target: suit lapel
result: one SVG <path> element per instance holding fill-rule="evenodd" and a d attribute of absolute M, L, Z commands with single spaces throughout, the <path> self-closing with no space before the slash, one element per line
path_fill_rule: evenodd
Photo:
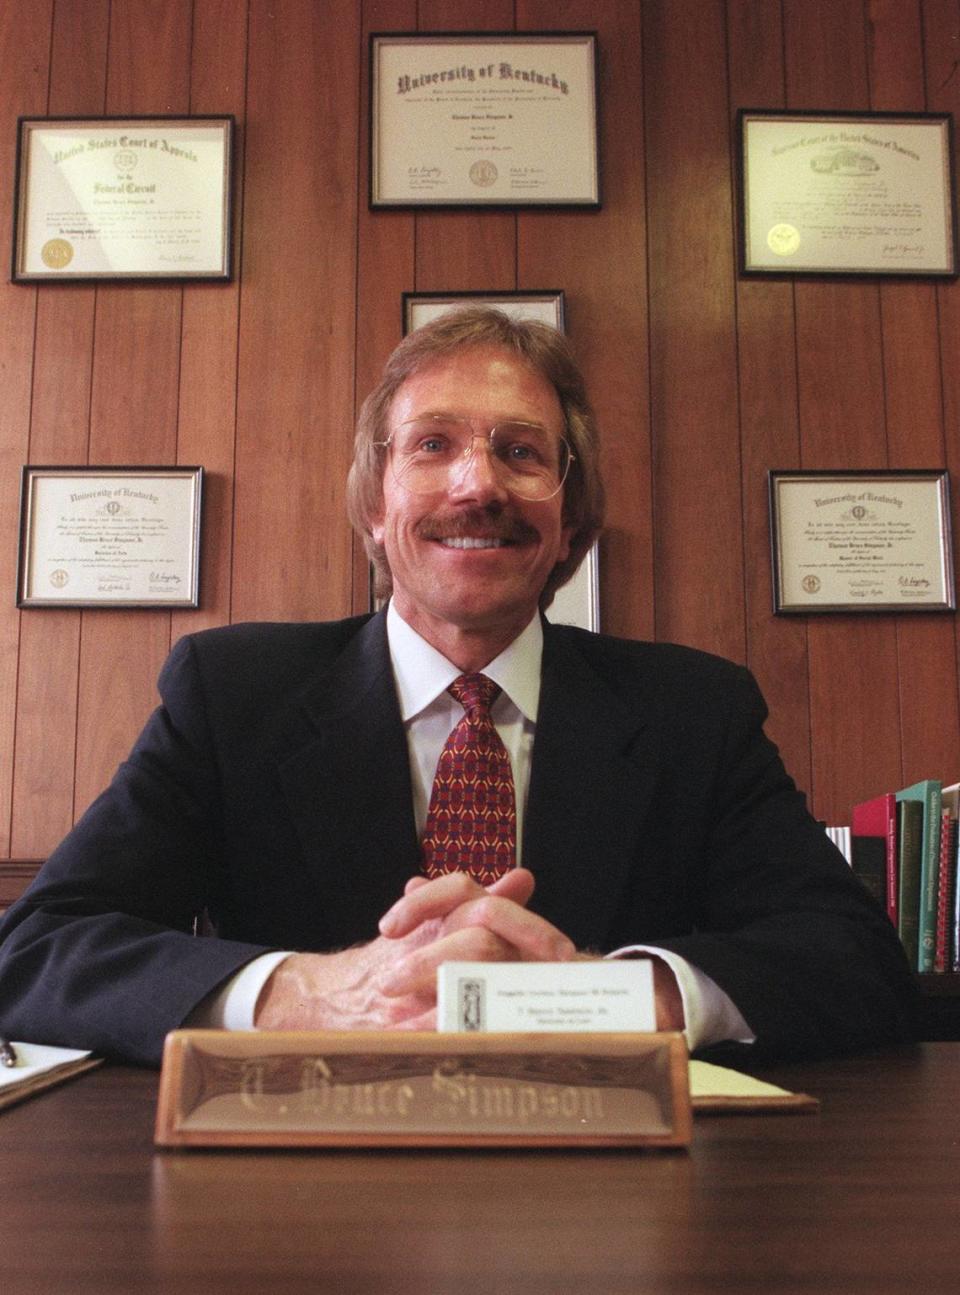
<path fill-rule="evenodd" d="M 321 892 L 323 920 L 338 941 L 349 943 L 376 935 L 375 921 L 401 894 L 404 882 L 419 869 L 419 853 L 413 816 L 408 754 L 389 661 L 384 613 L 369 620 L 334 663 L 307 684 L 299 705 L 291 711 L 275 751 L 280 780 L 304 853 L 306 865 Z"/>
<path fill-rule="evenodd" d="M 642 848 L 641 833 L 658 763 L 656 727 L 650 723 L 655 702 L 654 689 L 642 687 L 639 699 L 635 669 L 628 688 L 628 704 L 611 689 L 580 652 L 575 634 L 545 624 L 543 675 L 524 837 L 524 862 L 538 878 L 532 906 L 574 939 L 579 948 L 605 949 L 622 903 L 629 870 Z"/>

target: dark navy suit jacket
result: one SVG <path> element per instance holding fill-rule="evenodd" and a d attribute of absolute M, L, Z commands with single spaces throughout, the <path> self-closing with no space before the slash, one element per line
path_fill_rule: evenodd
<path fill-rule="evenodd" d="M 160 678 L 161 701 L 127 760 L 0 926 L 0 1029 L 8 1036 L 79 1046 L 156 1065 L 164 1038 L 212 988 L 268 947 L 327 951 L 374 938 L 379 919 L 419 867 L 407 754 L 381 614 L 330 624 L 244 624 L 188 636 L 174 648 Z M 543 672 L 522 858 L 537 878 L 533 907 L 585 948 L 602 952 L 640 941 L 675 950 L 711 976 L 739 1007 L 764 1049 L 781 1054 L 836 1051 L 905 1037 L 912 1008 L 910 980 L 895 932 L 809 814 L 763 730 L 765 705 L 747 670 L 685 647 L 631 642 L 545 624 Z M 195 938 L 194 922 L 206 912 L 218 938 Z"/>

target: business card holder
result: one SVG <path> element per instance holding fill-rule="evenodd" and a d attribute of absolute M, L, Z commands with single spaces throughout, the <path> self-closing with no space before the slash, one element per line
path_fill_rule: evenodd
<path fill-rule="evenodd" d="M 181 1029 L 166 1037 L 154 1140 L 162 1148 L 221 1147 L 627 1147 L 682 1148 L 690 1144 L 692 1126 L 686 1043 L 681 1033 L 570 1033 L 238 1032 Z"/>

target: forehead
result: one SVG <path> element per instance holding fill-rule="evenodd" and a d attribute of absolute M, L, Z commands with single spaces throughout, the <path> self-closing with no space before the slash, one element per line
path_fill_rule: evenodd
<path fill-rule="evenodd" d="M 497 347 L 473 347 L 431 361 L 408 378 L 398 389 L 391 405 L 390 422 L 392 427 L 427 413 L 451 413 L 492 422 L 512 417 L 538 423 L 562 432 L 563 414 L 555 389 L 530 363 L 510 351 Z"/>

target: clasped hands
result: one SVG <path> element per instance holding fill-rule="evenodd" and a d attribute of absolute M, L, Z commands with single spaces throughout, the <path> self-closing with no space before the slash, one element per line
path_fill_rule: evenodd
<path fill-rule="evenodd" d="M 566 935 L 527 907 L 535 886 L 532 873 L 519 867 L 485 888 L 461 872 L 436 878 L 413 877 L 407 882 L 403 895 L 379 921 L 380 936 L 368 944 L 329 954 L 301 953 L 291 955 L 276 968 L 260 993 L 254 1023 L 260 1029 L 381 1029 L 432 1030 L 436 1028 L 436 970 L 445 961 L 569 961 L 584 957 Z M 675 979 L 664 963 L 654 960 L 658 1028 L 682 1028 L 683 1015 Z"/>

